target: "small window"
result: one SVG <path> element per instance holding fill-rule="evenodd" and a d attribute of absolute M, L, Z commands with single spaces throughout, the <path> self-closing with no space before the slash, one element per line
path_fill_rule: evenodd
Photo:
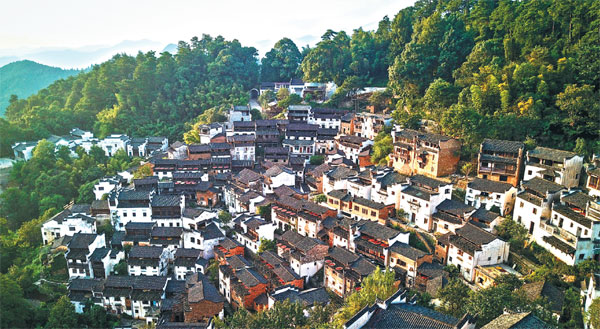
<path fill-rule="evenodd" d="M 532 170 L 528 170 L 528 175 L 532 175 Z"/>
<path fill-rule="evenodd" d="M 537 214 L 537 208 L 533 208 L 532 210 L 533 214 Z"/>
<path fill-rule="evenodd" d="M 519 204 L 520 208 L 522 208 L 524 207 L 524 203 L 522 202 L 520 202 L 520 206 Z"/>

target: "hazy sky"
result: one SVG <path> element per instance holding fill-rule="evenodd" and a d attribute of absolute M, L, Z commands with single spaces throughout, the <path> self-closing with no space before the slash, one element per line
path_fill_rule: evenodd
<path fill-rule="evenodd" d="M 102 1 L 80 0 L 6 0 L 0 7 L 0 52 L 4 55 L 20 55 L 28 49 L 51 47 L 75 48 L 93 45 L 113 45 L 125 40 L 137 40 L 146 39 L 159 42 L 165 45 L 203 34 L 222 35 L 228 39 L 236 38 L 244 44 L 258 48 L 262 56 L 281 37 L 290 37 L 300 47 L 308 43 L 313 44 L 328 28 L 350 32 L 355 28 L 373 29 L 385 14 L 392 18 L 399 10 L 412 4 L 415 0 L 387 0 L 341 1 L 318 0 L 286 1 L 237 1 L 215 0 L 211 1 L 155 0 L 138 1 L 126 0 L 106 0 Z"/>

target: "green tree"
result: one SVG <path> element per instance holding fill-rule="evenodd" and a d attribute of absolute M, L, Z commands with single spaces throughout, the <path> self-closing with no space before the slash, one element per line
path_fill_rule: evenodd
<path fill-rule="evenodd" d="M 78 317 L 74 307 L 67 296 L 62 296 L 55 304 L 50 310 L 50 314 L 47 325 L 48 328 L 73 328 L 77 326 L 77 321 Z"/>
<path fill-rule="evenodd" d="M 451 280 L 446 287 L 442 288 L 438 291 L 438 297 L 442 303 L 441 308 L 443 311 L 456 317 L 461 317 L 465 312 L 465 308 L 469 299 L 469 292 L 470 290 L 460 279 L 456 278 Z"/>
<path fill-rule="evenodd" d="M 266 90 L 259 96 L 258 101 L 262 108 L 265 109 L 269 107 L 269 105 L 268 104 L 276 99 L 275 96 L 274 92 L 271 90 Z"/>
<path fill-rule="evenodd" d="M 267 221 L 271 221 L 271 204 L 263 206 L 258 206 L 258 213 L 261 217 Z"/>
<path fill-rule="evenodd" d="M 600 298 L 595 298 L 592 302 L 586 314 L 588 321 L 593 328 L 597 328 L 600 327 Z"/>
<path fill-rule="evenodd" d="M 322 155 L 314 155 L 310 157 L 309 161 L 311 165 L 318 165 L 323 164 L 324 160 L 324 156 Z"/>
<path fill-rule="evenodd" d="M 315 196 L 314 201 L 318 203 L 322 203 L 327 201 L 327 197 L 323 194 L 318 194 L 320 195 Z"/>
<path fill-rule="evenodd" d="M 261 253 L 268 250 L 272 251 L 276 251 L 276 242 L 273 240 L 262 238 L 260 238 L 260 245 L 258 251 L 260 253 Z"/>
<path fill-rule="evenodd" d="M 286 99 L 290 96 L 290 92 L 288 88 L 281 88 L 277 91 L 276 98 L 278 101 L 282 101 Z"/>
<path fill-rule="evenodd" d="M 302 55 L 293 41 L 288 38 L 283 38 L 277 42 L 271 50 L 265 54 L 265 56 L 261 61 L 261 81 L 276 82 L 290 81 L 292 78 L 296 77 L 296 73 L 300 64 L 302 61 Z"/>
<path fill-rule="evenodd" d="M 218 217 L 219 221 L 223 223 L 223 224 L 227 224 L 231 221 L 232 217 L 232 215 L 227 211 L 223 210 L 219 212 Z"/>
<path fill-rule="evenodd" d="M 380 164 L 387 165 L 389 159 L 388 156 L 393 150 L 393 143 L 392 138 L 389 131 L 384 130 L 377 135 L 374 141 L 373 147 L 373 151 L 371 157 L 371 162 L 375 164 Z"/>
<path fill-rule="evenodd" d="M 29 303 L 24 299 L 22 290 L 20 286 L 6 274 L 0 274 L 0 300 L 2 307 L 0 307 L 0 323 L 2 328 L 21 328 L 28 327 L 28 323 L 31 316 L 31 308 Z"/>

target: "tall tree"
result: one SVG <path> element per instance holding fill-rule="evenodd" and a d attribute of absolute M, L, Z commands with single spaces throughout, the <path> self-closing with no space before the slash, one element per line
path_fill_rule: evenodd
<path fill-rule="evenodd" d="M 260 71 L 261 77 L 261 81 L 279 82 L 280 81 L 290 81 L 290 79 L 295 78 L 299 66 L 302 61 L 302 55 L 293 41 L 288 38 L 283 38 L 277 42 L 271 50 L 265 54 L 265 56 L 261 61 L 261 66 Z"/>

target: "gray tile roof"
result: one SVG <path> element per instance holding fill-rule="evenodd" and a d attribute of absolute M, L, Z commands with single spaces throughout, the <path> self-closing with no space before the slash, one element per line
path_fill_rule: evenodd
<path fill-rule="evenodd" d="M 89 246 L 98 236 L 97 234 L 83 233 L 75 233 L 72 238 L 68 245 L 69 249 L 87 249 Z"/>
<path fill-rule="evenodd" d="M 358 172 L 349 168 L 343 166 L 339 166 L 325 174 L 330 178 L 335 180 L 339 180 L 354 176 L 358 174 Z"/>
<path fill-rule="evenodd" d="M 476 178 L 474 180 L 468 183 L 468 187 L 475 190 L 487 192 L 498 193 L 503 193 L 509 190 L 513 186 L 508 183 L 488 180 Z"/>
<path fill-rule="evenodd" d="M 402 232 L 387 226 L 382 225 L 377 222 L 366 220 L 360 220 L 357 224 L 360 234 L 366 234 L 381 240 L 386 241 L 395 237 L 402 233 Z"/>
<path fill-rule="evenodd" d="M 191 275 L 186 278 L 186 286 L 188 286 L 187 293 L 187 301 L 190 303 L 195 303 L 200 302 L 206 300 L 216 303 L 220 303 L 224 302 L 224 298 L 220 295 L 216 287 L 210 282 L 206 276 L 199 272 L 198 272 Z"/>
<path fill-rule="evenodd" d="M 249 268 L 244 268 L 235 272 L 235 276 L 247 287 L 253 287 L 259 284 L 267 284 L 268 282 L 265 278 L 253 269 Z"/>
<path fill-rule="evenodd" d="M 482 148 L 484 151 L 499 152 L 503 152 L 518 153 L 520 149 L 524 149 L 524 145 L 522 142 L 514 141 L 501 140 L 491 139 L 485 139 L 482 143 Z"/>
<path fill-rule="evenodd" d="M 522 187 L 536 192 L 542 195 L 546 195 L 547 191 L 548 193 L 555 193 L 565 188 L 561 185 L 538 177 L 534 177 L 528 181 L 522 183 Z"/>
<path fill-rule="evenodd" d="M 429 253 L 425 252 L 415 248 L 407 244 L 400 242 L 396 242 L 390 247 L 390 251 L 397 253 L 408 258 L 416 261 L 417 260 L 423 257 Z"/>
<path fill-rule="evenodd" d="M 552 206 L 552 210 L 562 215 L 583 226 L 592 229 L 592 220 L 581 214 L 572 210 L 572 209 L 566 206 L 556 203 Z"/>
<path fill-rule="evenodd" d="M 480 328 L 483 329 L 530 329 L 534 328 L 539 329 L 547 329 L 554 328 L 541 320 L 534 315 L 529 312 L 522 313 L 506 313 L 499 316 L 487 324 Z"/>
<path fill-rule="evenodd" d="M 154 195 L 151 201 L 151 206 L 154 207 L 171 207 L 180 206 L 181 201 L 181 197 L 178 195 L 161 194 L 161 195 Z"/>
<path fill-rule="evenodd" d="M 457 216 L 463 216 L 468 213 L 472 212 L 476 210 L 474 207 L 458 201 L 450 199 L 446 199 L 435 208 L 439 211 L 443 211 Z"/>
<path fill-rule="evenodd" d="M 385 204 L 376 202 L 360 197 L 353 197 L 353 202 L 366 207 L 373 209 L 380 210 L 385 208 L 386 206 Z"/>
<path fill-rule="evenodd" d="M 452 184 L 446 182 L 425 176 L 421 175 L 414 175 L 409 178 L 412 185 L 424 186 L 429 188 L 432 189 L 436 189 L 442 186 L 448 185 Z"/>
<path fill-rule="evenodd" d="M 577 153 L 567 151 L 549 148 L 537 146 L 535 149 L 528 151 L 528 156 L 546 160 L 551 160 L 557 162 L 564 162 L 564 160 L 573 158 Z"/>
<path fill-rule="evenodd" d="M 590 202 L 594 201 L 594 198 L 582 192 L 575 192 L 561 198 L 561 202 L 564 202 L 572 205 L 577 207 L 581 209 L 586 209 L 588 202 Z"/>
<path fill-rule="evenodd" d="M 415 186 L 408 186 L 408 187 L 404 189 L 401 193 L 415 197 L 424 200 L 429 201 L 432 195 L 433 194 L 429 191 Z"/>
<path fill-rule="evenodd" d="M 525 293 L 528 300 L 533 301 L 541 297 L 546 297 L 551 305 L 551 310 L 558 313 L 562 312 L 563 302 L 564 304 L 565 293 L 561 290 L 552 284 L 546 281 L 537 281 L 539 282 L 528 283 L 524 284 L 521 288 Z"/>
<path fill-rule="evenodd" d="M 391 304 L 386 310 L 378 308 L 370 319 L 362 328 L 403 329 L 416 329 L 420 328 L 425 329 L 454 329 L 459 321 L 458 319 L 421 306 L 407 303 L 401 303 L 399 304 Z"/>
<path fill-rule="evenodd" d="M 155 259 L 159 259 L 162 254 L 163 250 L 163 247 L 153 246 L 133 246 L 130 251 L 129 254 L 129 258 L 142 258 Z"/>

